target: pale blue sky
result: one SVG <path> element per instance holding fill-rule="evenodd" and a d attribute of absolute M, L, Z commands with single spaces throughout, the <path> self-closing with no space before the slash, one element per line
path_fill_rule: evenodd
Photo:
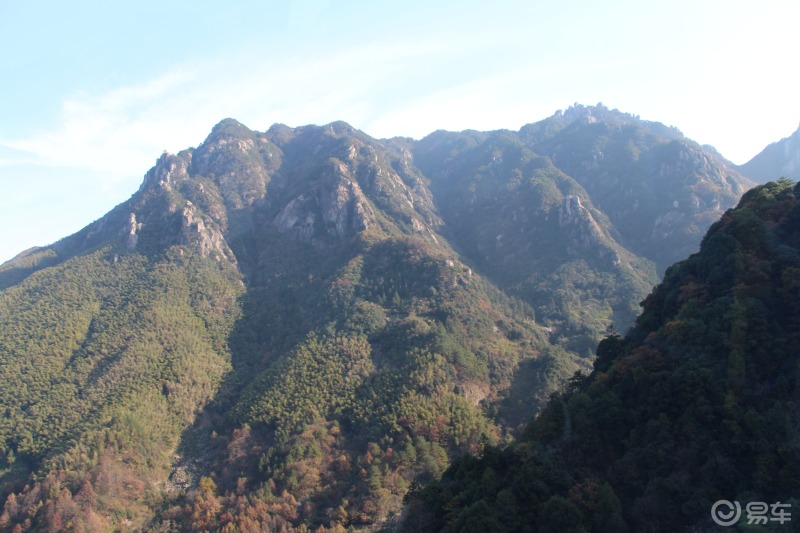
<path fill-rule="evenodd" d="M 281 2 L 193 1 L 0 1 L 0 71 L 3 81 L 0 102 L 0 262 L 33 245 L 44 245 L 78 230 L 130 196 L 163 150 L 174 152 L 200 143 L 219 120 L 230 116 L 259 131 L 278 121 L 293 126 L 344 120 L 376 137 L 403 135 L 419 138 L 435 130 L 518 128 L 576 103 L 605 105 L 677 127 L 696 141 L 714 146 L 730 160 L 742 164 L 768 144 L 792 134 L 800 119 L 797 31 L 800 23 L 800 1 L 561 1 L 357 2 L 310 0 Z"/>

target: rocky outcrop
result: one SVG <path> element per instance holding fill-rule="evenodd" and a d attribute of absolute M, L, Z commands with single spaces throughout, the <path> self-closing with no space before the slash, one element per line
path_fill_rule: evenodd
<path fill-rule="evenodd" d="M 181 212 L 181 225 L 179 243 L 194 247 L 201 255 L 212 257 L 218 261 L 225 259 L 236 265 L 236 257 L 228 245 L 222 233 L 216 224 L 209 218 L 204 217 L 191 202 L 187 201 Z"/>
<path fill-rule="evenodd" d="M 131 251 L 148 249 L 155 244 L 166 247 L 176 245 L 191 247 L 201 255 L 236 264 L 235 255 L 227 243 L 221 225 L 202 208 L 188 199 L 200 198 L 206 209 L 224 209 L 219 203 L 209 200 L 203 184 L 198 182 L 192 171 L 193 151 L 186 150 L 176 155 L 164 152 L 153 167 L 146 174 L 138 192 L 123 206 L 130 210 L 122 230 L 126 250 Z M 101 220 L 97 230 L 103 229 Z"/>
<path fill-rule="evenodd" d="M 307 192 L 302 193 L 287 202 L 272 223 L 278 230 L 299 240 L 310 242 L 319 245 L 335 240 L 339 240 L 370 228 L 375 222 L 375 212 L 357 182 L 352 176 L 347 166 L 339 160 L 331 159 L 322 173 L 316 186 Z"/>
<path fill-rule="evenodd" d="M 190 171 L 194 175 L 212 178 L 219 189 L 228 209 L 237 210 L 250 207 L 263 198 L 275 166 L 280 159 L 280 149 L 268 141 L 266 137 L 250 130 L 235 120 L 227 119 L 219 123 L 208 137 L 194 152 Z"/>
<path fill-rule="evenodd" d="M 124 231 L 125 231 L 126 235 L 126 248 L 129 250 L 134 250 L 138 242 L 137 230 L 142 226 L 137 223 L 135 213 L 130 213 L 129 219 Z"/>
<path fill-rule="evenodd" d="M 558 210 L 559 216 L 559 227 L 571 237 L 566 248 L 571 255 L 579 255 L 584 251 L 594 249 L 601 257 L 610 252 L 606 243 L 606 238 L 601 228 L 590 212 L 583 205 L 579 197 L 575 195 L 566 195 Z"/>
<path fill-rule="evenodd" d="M 347 167 L 342 163 L 334 162 L 328 174 L 324 175 L 321 193 L 321 201 L 322 217 L 328 234 L 340 238 L 352 233 L 368 229 L 375 215 L 368 201 L 357 182 L 349 176 Z"/>
<path fill-rule="evenodd" d="M 188 168 L 192 160 L 192 151 L 186 150 L 177 155 L 172 155 L 165 151 L 157 161 L 155 166 L 147 172 L 141 185 L 140 190 L 144 190 L 154 187 L 158 187 L 166 191 L 170 191 L 176 186 L 185 180 L 189 178 Z"/>

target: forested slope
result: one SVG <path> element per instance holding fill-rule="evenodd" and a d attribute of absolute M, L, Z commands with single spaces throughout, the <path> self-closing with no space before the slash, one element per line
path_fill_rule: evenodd
<path fill-rule="evenodd" d="M 668 269 L 663 281 L 646 300 L 635 327 L 625 336 L 611 335 L 601 342 L 591 375 L 574 377 L 565 393 L 555 396 L 516 444 L 505 450 L 490 447 L 456 462 L 439 481 L 411 491 L 407 531 L 649 531 L 714 530 L 710 510 L 715 501 L 787 503 L 796 509 L 800 487 L 800 327 L 800 187 L 784 180 L 751 190 L 709 230 L 698 253 Z M 781 531 L 778 521 L 769 524 Z"/>

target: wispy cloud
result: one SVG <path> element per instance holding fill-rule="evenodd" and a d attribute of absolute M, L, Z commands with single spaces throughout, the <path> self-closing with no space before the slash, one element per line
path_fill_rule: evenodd
<path fill-rule="evenodd" d="M 107 92 L 74 94 L 64 99 L 55 124 L 22 137 L 0 139 L 6 162 L 84 168 L 104 174 L 111 183 L 136 175 L 141 176 L 162 150 L 176 151 L 199 143 L 213 124 L 226 117 L 233 117 L 254 128 L 265 128 L 277 120 L 294 125 L 341 120 L 364 122 L 377 111 L 373 96 L 379 92 L 389 92 L 399 73 L 420 68 L 426 58 L 437 52 L 437 44 L 428 42 L 414 45 L 389 45 L 381 47 L 354 47 L 322 55 L 313 61 L 297 61 L 293 57 L 271 58 L 268 51 L 251 51 L 232 57 L 216 58 L 199 65 L 179 66 L 144 83 L 116 88 Z"/>
<path fill-rule="evenodd" d="M 0 139 L 0 145 L 15 151 L 8 161 L 18 164 L 36 164 L 42 166 L 56 166 L 77 167 L 107 172 L 108 179 L 113 180 L 129 175 L 130 169 L 120 168 L 120 162 L 141 162 L 143 149 L 149 149 L 160 140 L 159 119 L 151 113 L 158 102 L 180 90 L 194 79 L 195 74 L 185 70 L 175 70 L 144 83 L 115 89 L 103 94 L 83 94 L 71 95 L 62 102 L 60 114 L 53 125 L 24 137 Z M 151 154 L 150 160 L 157 154 Z"/>

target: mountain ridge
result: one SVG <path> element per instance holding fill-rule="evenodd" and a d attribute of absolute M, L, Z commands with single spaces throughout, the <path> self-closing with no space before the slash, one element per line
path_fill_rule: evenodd
<path fill-rule="evenodd" d="M 198 147 L 160 156 L 132 197 L 80 231 L 49 246 L 33 249 L 0 266 L 0 312 L 6 328 L 4 378 L 26 386 L 9 392 L 0 426 L 0 478 L 7 500 L 0 527 L 50 527 L 68 520 L 94 531 L 118 527 L 211 528 L 213 523 L 288 530 L 304 524 L 372 527 L 395 517 L 410 483 L 437 478 L 453 457 L 511 439 L 574 371 L 587 368 L 598 341 L 612 324 L 627 330 L 667 256 L 699 244 L 698 225 L 733 202 L 748 182 L 726 163 L 669 128 L 604 108 L 578 106 L 518 132 L 437 132 L 421 140 L 375 139 L 343 122 L 293 128 L 277 124 L 259 133 L 230 118 L 221 121 Z M 614 189 L 602 196 L 601 182 L 619 182 L 631 170 L 650 185 L 631 189 L 627 198 L 657 208 L 635 211 L 655 241 L 649 248 L 614 221 Z M 595 164 L 595 155 L 629 142 L 618 165 Z M 663 183 L 677 199 L 655 204 L 654 186 Z M 40 368 L 31 375 L 21 353 Z M 666 226 L 676 235 L 653 232 Z"/>
<path fill-rule="evenodd" d="M 800 179 L 800 126 L 796 131 L 788 137 L 770 144 L 746 163 L 738 167 L 741 173 L 760 183 L 777 180 L 781 177 L 785 177 L 796 180 Z"/>

